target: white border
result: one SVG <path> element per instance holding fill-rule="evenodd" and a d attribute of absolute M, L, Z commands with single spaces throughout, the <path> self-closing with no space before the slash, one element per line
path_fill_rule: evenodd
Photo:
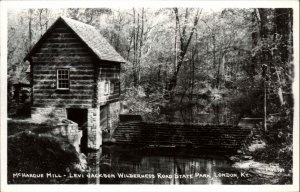
<path fill-rule="evenodd" d="M 22 191 L 72 191 L 120 191 L 124 192 L 143 191 L 172 191 L 176 192 L 187 191 L 231 191 L 235 190 L 242 191 L 275 191 L 273 192 L 299 191 L 299 19 L 299 1 L 295 0 L 259 1 L 175 1 L 125 1 L 81 1 L 1 1 L 1 33 L 0 37 L 1 43 L 1 61 L 0 70 L 1 80 L 0 78 L 1 87 L 0 94 L 1 98 L 0 102 L 1 110 L 1 122 L 0 126 L 1 130 L 1 191 L 5 192 Z M 212 185 L 181 185 L 177 186 L 167 185 L 146 185 L 142 184 L 134 185 L 7 185 L 7 116 L 7 53 L 7 13 L 8 9 L 32 8 L 60 8 L 91 7 L 89 8 L 98 7 L 129 8 L 133 7 L 140 7 L 154 8 L 163 7 L 198 7 L 215 9 L 228 7 L 233 8 L 290 8 L 294 8 L 294 57 L 295 77 L 293 87 L 295 104 L 293 134 L 294 143 L 293 158 L 294 162 L 293 171 L 293 185 Z"/>

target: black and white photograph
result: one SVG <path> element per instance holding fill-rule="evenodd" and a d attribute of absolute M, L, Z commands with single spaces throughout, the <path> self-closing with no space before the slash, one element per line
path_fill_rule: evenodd
<path fill-rule="evenodd" d="M 151 186 L 193 186 L 194 191 L 206 186 L 272 186 L 268 191 L 276 191 L 276 185 L 283 191 L 297 191 L 295 184 L 299 183 L 299 88 L 299 41 L 299 16 L 298 1 L 286 1 L 288 6 L 262 6 L 258 4 L 233 6 L 229 2 L 215 1 L 225 6 L 205 6 L 180 3 L 171 4 L 164 5 L 146 6 L 141 5 L 111 6 L 86 6 L 82 3 L 77 7 L 69 3 L 65 6 L 41 6 L 11 7 L 6 4 L 4 21 L 6 29 L 1 27 L 1 38 L 5 35 L 5 42 L 1 41 L 1 77 L 1 107 L 1 167 L 6 173 L 1 175 L 1 183 L 5 185 L 4 192 L 12 191 L 8 187 L 20 186 L 17 191 L 21 191 L 23 184 L 38 186 L 58 186 L 71 187 L 75 185 L 96 187 L 100 185 L 109 186 L 138 186 L 151 184 Z"/>

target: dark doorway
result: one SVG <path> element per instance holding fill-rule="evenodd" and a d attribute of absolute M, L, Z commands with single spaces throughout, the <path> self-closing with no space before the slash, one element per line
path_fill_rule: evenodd
<path fill-rule="evenodd" d="M 72 121 L 76 122 L 78 125 L 79 130 L 82 130 L 82 136 L 80 144 L 80 148 L 83 153 L 87 152 L 87 140 L 88 136 L 87 129 L 87 109 L 73 108 L 68 108 L 67 111 L 67 118 Z"/>
<path fill-rule="evenodd" d="M 70 109 L 67 109 L 67 117 L 68 119 L 73 121 L 77 123 L 78 123 L 78 127 L 80 128 L 86 124 L 87 122 L 87 109 L 72 108 L 68 108 Z"/>

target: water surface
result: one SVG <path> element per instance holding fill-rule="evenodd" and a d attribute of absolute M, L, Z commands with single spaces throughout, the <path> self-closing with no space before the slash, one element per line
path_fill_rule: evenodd
<path fill-rule="evenodd" d="M 232 168 L 232 163 L 230 162 L 225 154 L 189 154 L 188 151 L 179 149 L 158 149 L 152 150 L 150 149 L 144 150 L 133 148 L 125 148 L 118 146 L 112 146 L 108 147 L 103 147 L 102 150 L 97 153 L 88 153 L 89 164 L 91 169 L 90 174 L 92 177 L 102 175 L 98 178 L 89 178 L 87 183 L 104 184 L 226 184 L 233 183 L 240 179 L 240 172 Z"/>

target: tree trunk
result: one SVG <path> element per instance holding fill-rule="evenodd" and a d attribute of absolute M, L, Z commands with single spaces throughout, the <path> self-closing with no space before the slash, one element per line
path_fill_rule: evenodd
<path fill-rule="evenodd" d="M 177 8 L 174 8 L 175 17 L 179 34 L 180 40 L 180 53 L 178 59 L 177 65 L 174 71 L 169 83 L 168 89 L 169 93 L 170 91 L 171 101 L 174 95 L 174 90 L 177 84 L 177 80 L 180 69 L 184 62 L 184 59 L 188 48 L 194 33 L 199 20 L 199 14 L 201 14 L 202 8 L 201 11 L 198 9 L 193 21 L 193 26 L 188 36 L 186 36 L 186 32 L 187 20 L 189 13 L 188 14 L 188 9 L 186 9 L 185 18 L 185 22 L 182 28 L 182 31 L 180 28 L 180 21 L 179 17 L 178 10 Z"/>
<path fill-rule="evenodd" d="M 33 10 L 31 9 L 29 9 L 29 52 L 31 50 L 32 46 L 32 18 Z"/>

